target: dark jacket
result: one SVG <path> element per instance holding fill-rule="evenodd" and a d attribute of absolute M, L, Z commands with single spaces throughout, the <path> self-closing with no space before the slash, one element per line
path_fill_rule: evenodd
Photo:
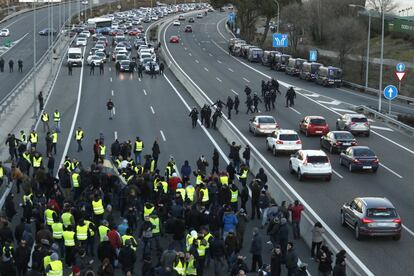
<path fill-rule="evenodd" d="M 281 266 L 283 261 L 283 257 L 282 253 L 278 254 L 274 253 L 272 253 L 270 262 L 271 270 L 271 276 L 280 276 L 281 274 Z"/>
<path fill-rule="evenodd" d="M 250 249 L 249 252 L 254 255 L 261 255 L 262 253 L 262 242 L 261 235 L 257 232 L 258 233 L 254 233 L 253 236 L 251 243 Z"/>
<path fill-rule="evenodd" d="M 221 239 L 217 238 L 213 238 L 210 243 L 210 252 L 213 258 L 214 257 L 223 257 L 225 254 L 225 248 L 224 241 Z"/>
<path fill-rule="evenodd" d="M 131 247 L 127 246 L 128 247 L 123 247 L 120 251 L 118 258 L 122 266 L 122 270 L 125 272 L 133 268 L 136 261 L 136 254 L 134 250 Z"/>
<path fill-rule="evenodd" d="M 109 241 L 102 241 L 98 246 L 97 250 L 97 254 L 98 258 L 102 263 L 104 259 L 107 258 L 110 260 L 110 264 L 111 262 L 112 264 L 116 257 L 116 254 L 115 249 L 114 249 Z"/>
<path fill-rule="evenodd" d="M 346 276 L 346 266 L 341 264 L 342 263 L 337 263 L 334 268 L 333 271 L 333 276 Z"/>
<path fill-rule="evenodd" d="M 298 259 L 298 257 L 294 249 L 292 248 L 287 251 L 285 259 L 286 267 L 289 268 L 293 268 L 297 267 Z"/>

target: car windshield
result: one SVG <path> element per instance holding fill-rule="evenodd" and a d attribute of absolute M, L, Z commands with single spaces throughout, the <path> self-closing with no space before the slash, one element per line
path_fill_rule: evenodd
<path fill-rule="evenodd" d="M 323 156 L 319 155 L 317 156 L 308 156 L 307 158 L 307 162 L 310 163 L 328 163 L 329 161 L 327 156 Z"/>
<path fill-rule="evenodd" d="M 123 60 L 122 62 L 121 60 L 121 65 L 128 65 L 131 63 L 127 60 Z"/>
<path fill-rule="evenodd" d="M 352 134 L 350 133 L 335 133 L 335 135 L 334 135 L 336 139 L 352 139 L 354 138 Z"/>
<path fill-rule="evenodd" d="M 153 61 L 152 60 L 151 58 L 146 58 L 144 59 L 143 60 L 143 64 L 147 64 L 147 62 L 149 66 L 149 62 Z"/>
<path fill-rule="evenodd" d="M 279 140 L 288 141 L 294 141 L 299 140 L 299 138 L 297 134 L 280 134 L 279 136 Z"/>
<path fill-rule="evenodd" d="M 367 217 L 374 218 L 382 219 L 393 218 L 397 217 L 397 213 L 395 209 L 391 208 L 369 208 L 371 209 L 367 209 Z"/>
<path fill-rule="evenodd" d="M 375 156 L 374 152 L 371 150 L 367 148 L 357 148 L 353 150 L 354 156 Z"/>
<path fill-rule="evenodd" d="M 314 118 L 310 120 L 310 124 L 315 125 L 326 125 L 326 120 L 321 118 Z"/>
<path fill-rule="evenodd" d="M 274 124 L 276 123 L 274 119 L 270 117 L 260 117 L 262 118 L 258 118 L 258 122 L 261 124 Z"/>
<path fill-rule="evenodd" d="M 367 122 L 367 118 L 363 117 L 355 117 L 350 119 L 352 120 L 350 121 L 357 123 L 363 123 Z"/>

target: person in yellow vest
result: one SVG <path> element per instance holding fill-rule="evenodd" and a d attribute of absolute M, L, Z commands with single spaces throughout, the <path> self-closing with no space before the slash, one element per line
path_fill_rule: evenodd
<path fill-rule="evenodd" d="M 48 208 L 44 211 L 44 220 L 46 224 L 50 227 L 51 227 L 54 222 L 58 220 L 57 212 L 50 207 L 46 207 Z"/>
<path fill-rule="evenodd" d="M 87 252 L 88 244 L 88 240 L 90 237 L 89 225 L 81 218 L 79 221 L 78 225 L 76 227 L 76 238 L 80 243 L 82 248 L 83 247 Z"/>
<path fill-rule="evenodd" d="M 208 231 L 208 228 L 204 227 L 201 231 L 203 235 L 203 238 L 206 242 L 206 265 L 209 266 L 210 262 L 212 257 L 210 253 L 210 244 L 214 236 Z"/>
<path fill-rule="evenodd" d="M 152 203 L 148 202 L 147 201 L 144 205 L 143 217 L 145 217 L 149 216 L 154 212 L 155 208 L 155 207 Z"/>
<path fill-rule="evenodd" d="M 202 276 L 203 276 L 204 270 L 205 260 L 206 256 L 207 244 L 206 239 L 205 241 L 202 233 L 200 233 L 199 232 L 198 237 L 193 243 L 193 249 L 196 249 L 198 254 L 197 259 L 197 268 L 196 266 L 197 271 L 197 275 Z"/>
<path fill-rule="evenodd" d="M 161 192 L 165 194 L 169 193 L 168 192 L 168 183 L 166 182 L 164 177 L 161 177 L 161 179 L 157 184 L 157 188 L 156 192 Z"/>
<path fill-rule="evenodd" d="M 234 212 L 237 212 L 238 210 L 238 203 L 239 191 L 236 185 L 233 183 L 230 187 L 230 204 Z"/>
<path fill-rule="evenodd" d="M 23 130 L 20 131 L 20 137 L 19 135 L 21 143 L 24 143 L 22 144 L 26 145 L 28 141 L 27 136 Z"/>
<path fill-rule="evenodd" d="M 160 238 L 162 231 L 160 218 L 158 217 L 156 213 L 152 213 L 149 219 L 149 220 L 152 224 L 154 226 L 152 230 L 153 238 L 153 240 L 155 240 L 156 248 L 160 254 L 162 251 L 160 243 Z"/>
<path fill-rule="evenodd" d="M 65 249 L 65 261 L 67 266 L 71 266 L 74 262 L 74 258 L 76 241 L 76 234 L 72 225 L 69 225 L 63 232 L 63 237 Z"/>
<path fill-rule="evenodd" d="M 55 242 L 58 244 L 60 252 L 64 253 L 64 247 L 63 232 L 64 228 L 63 227 L 63 223 L 57 218 L 56 218 L 51 226 L 52 230 L 52 234 Z"/>
<path fill-rule="evenodd" d="M 186 253 L 186 264 L 185 275 L 188 276 L 197 276 L 197 263 L 193 255 L 189 253 Z"/>
<path fill-rule="evenodd" d="M 53 115 L 54 123 L 55 128 L 58 133 L 60 132 L 61 123 L 60 125 L 61 117 L 60 112 L 56 109 Z"/>
<path fill-rule="evenodd" d="M 46 111 L 43 111 L 42 115 L 41 113 L 41 120 L 43 124 L 43 132 L 50 131 L 49 122 L 49 116 L 47 112 Z"/>
<path fill-rule="evenodd" d="M 249 167 L 244 164 L 242 164 L 240 170 L 240 172 L 239 179 L 242 185 L 245 186 L 247 181 L 249 171 Z"/>
<path fill-rule="evenodd" d="M 203 204 L 208 207 L 209 201 L 209 193 L 208 189 L 204 183 L 201 183 L 199 186 L 199 194 L 198 198 L 201 202 Z"/>
<path fill-rule="evenodd" d="M 102 160 L 105 158 L 106 152 L 106 147 L 103 142 L 100 142 L 99 147 L 99 155 Z"/>
<path fill-rule="evenodd" d="M 104 214 L 104 208 L 102 200 L 99 195 L 100 194 L 96 194 L 95 193 L 94 198 L 91 203 L 94 215 L 96 225 L 97 223 L 98 225 L 103 218 Z"/>
<path fill-rule="evenodd" d="M 52 139 L 52 146 L 51 151 L 53 151 L 54 155 L 56 155 L 57 149 L 58 134 L 55 129 L 54 131 L 53 129 L 52 135 L 51 133 Z"/>
<path fill-rule="evenodd" d="M 63 264 L 59 259 L 59 255 L 56 253 L 52 253 L 50 257 L 50 262 L 45 269 L 46 276 L 63 276 Z"/>
<path fill-rule="evenodd" d="M 203 176 L 200 170 L 196 171 L 198 172 L 193 172 L 195 177 L 196 177 L 196 186 L 200 185 L 203 181 Z"/>
<path fill-rule="evenodd" d="M 83 151 L 82 142 L 82 141 L 84 137 L 84 132 L 81 127 L 77 127 L 79 128 L 75 131 L 75 139 L 77 143 L 78 146 L 77 151 L 78 152 L 79 152 Z"/>
<path fill-rule="evenodd" d="M 194 186 L 190 183 L 188 183 L 185 189 L 186 195 L 186 200 L 189 204 L 190 203 L 194 202 L 195 198 L 195 190 Z"/>
<path fill-rule="evenodd" d="M 110 230 L 109 226 L 109 222 L 107 220 L 103 220 L 101 225 L 98 227 L 98 231 L 100 240 L 100 242 L 104 241 L 104 238 L 108 236 L 107 235 Z"/>
<path fill-rule="evenodd" d="M 176 193 L 180 195 L 184 203 L 186 196 L 186 191 L 183 187 L 181 183 L 178 183 L 177 186 Z"/>
<path fill-rule="evenodd" d="M 0 187 L 3 182 L 6 174 L 6 172 L 3 166 L 2 161 L 0 161 Z"/>
<path fill-rule="evenodd" d="M 73 195 L 73 200 L 76 201 L 79 197 L 81 193 L 81 188 L 80 190 L 81 184 L 81 178 L 79 173 L 78 170 L 75 170 L 71 175 L 71 180 Z"/>
<path fill-rule="evenodd" d="M 68 202 L 64 204 L 63 212 L 61 216 L 61 218 L 64 228 L 66 229 L 70 226 L 74 226 L 75 224 L 75 222 L 73 214 L 71 212 L 71 208 Z"/>
<path fill-rule="evenodd" d="M 65 156 L 65 160 L 64 160 L 63 164 L 67 171 L 67 172 L 71 173 L 72 172 L 71 169 L 71 161 L 69 156 Z"/>
<path fill-rule="evenodd" d="M 38 142 L 38 135 L 36 131 L 34 130 L 32 130 L 30 134 L 30 141 L 32 150 L 35 150 Z"/>
<path fill-rule="evenodd" d="M 126 246 L 126 242 L 128 239 L 131 243 L 130 245 L 133 250 L 136 251 L 137 249 L 138 244 L 134 236 L 133 235 L 133 230 L 131 228 L 127 228 L 126 232 L 121 238 L 123 247 L 124 246 Z"/>
<path fill-rule="evenodd" d="M 186 251 L 189 251 L 190 250 L 194 240 L 197 239 L 198 235 L 197 231 L 196 230 L 192 230 L 191 232 L 186 235 Z"/>
<path fill-rule="evenodd" d="M 96 226 L 93 222 L 88 219 L 84 219 L 84 223 L 88 226 L 88 234 L 87 247 L 85 251 L 86 252 L 91 256 L 94 257 L 95 255 L 95 232 L 97 232 Z"/>
<path fill-rule="evenodd" d="M 156 170 L 157 166 L 157 164 L 156 160 L 149 155 L 150 164 L 149 168 L 149 172 L 152 173 Z"/>
<path fill-rule="evenodd" d="M 142 164 L 141 154 L 144 148 L 144 144 L 140 137 L 136 137 L 135 145 L 134 148 L 135 164 Z"/>
<path fill-rule="evenodd" d="M 177 276 L 185 276 L 186 274 L 186 263 L 185 254 L 182 252 L 178 252 L 176 258 L 173 263 L 173 269 Z"/>
<path fill-rule="evenodd" d="M 220 178 L 219 176 L 220 184 L 223 185 L 228 185 L 229 183 L 229 177 L 227 172 L 224 171 L 220 173 Z"/>

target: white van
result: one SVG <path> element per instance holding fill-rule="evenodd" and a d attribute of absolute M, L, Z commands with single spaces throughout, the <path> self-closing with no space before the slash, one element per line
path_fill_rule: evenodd
<path fill-rule="evenodd" d="M 83 49 L 74 47 L 68 49 L 67 60 L 67 62 L 72 64 L 74 66 L 82 66 L 83 63 L 82 50 Z"/>

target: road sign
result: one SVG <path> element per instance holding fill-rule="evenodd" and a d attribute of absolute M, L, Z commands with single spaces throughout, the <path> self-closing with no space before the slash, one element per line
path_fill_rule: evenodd
<path fill-rule="evenodd" d="M 396 87 L 392 85 L 389 85 L 385 87 L 383 91 L 383 94 L 386 99 L 391 100 L 395 99 L 398 95 L 398 91 L 397 87 Z"/>
<path fill-rule="evenodd" d="M 288 34 L 282 34 L 276 33 L 274 34 L 273 35 L 273 47 L 280 47 L 280 48 L 284 47 L 288 47 Z"/>
<path fill-rule="evenodd" d="M 406 67 L 404 63 L 398 63 L 396 66 L 396 70 L 399 72 L 403 72 L 405 71 L 405 67 Z"/>
<path fill-rule="evenodd" d="M 312 62 L 316 62 L 317 60 L 317 51 L 315 50 L 310 50 L 309 53 L 309 61 Z"/>
<path fill-rule="evenodd" d="M 395 72 L 396 75 L 399 81 L 401 82 L 404 77 L 405 77 L 406 73 L 407 72 Z"/>

